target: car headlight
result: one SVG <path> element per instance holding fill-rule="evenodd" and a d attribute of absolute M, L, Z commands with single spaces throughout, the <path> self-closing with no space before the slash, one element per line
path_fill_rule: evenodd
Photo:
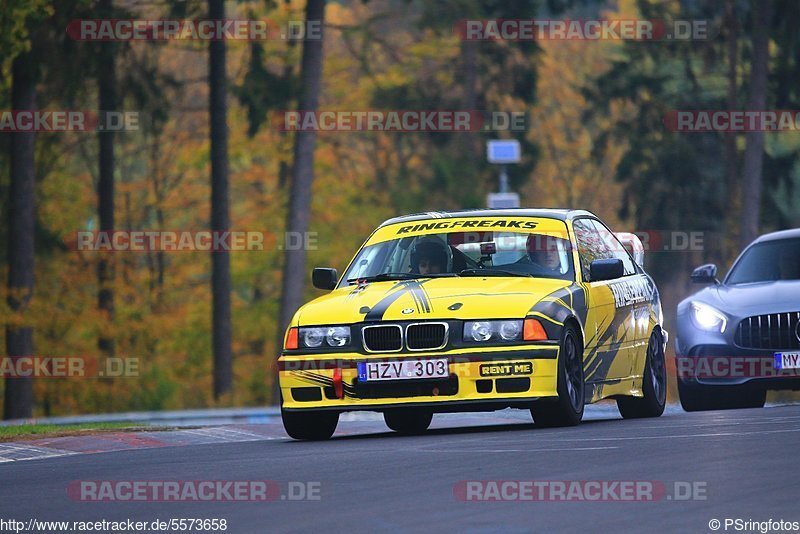
<path fill-rule="evenodd" d="M 316 348 L 321 346 L 325 338 L 326 330 L 322 328 L 300 328 L 300 335 L 301 345 L 308 348 Z"/>
<path fill-rule="evenodd" d="M 511 341 L 519 339 L 522 328 L 522 321 L 502 321 L 499 326 L 498 331 L 500 338 L 506 341 Z"/>
<path fill-rule="evenodd" d="M 724 333 L 727 323 L 727 319 L 724 314 L 712 306 L 699 302 L 691 302 L 691 315 L 693 323 L 699 328 L 703 330 Z"/>
<path fill-rule="evenodd" d="M 318 348 L 324 345 L 332 347 L 342 347 L 350 345 L 351 335 L 349 326 L 332 326 L 328 327 L 300 327 L 299 334 L 300 346 L 304 348 Z"/>
<path fill-rule="evenodd" d="M 328 345 L 334 347 L 342 347 L 350 344 L 350 328 L 345 326 L 338 326 L 334 327 L 328 327 L 325 339 Z"/>
<path fill-rule="evenodd" d="M 464 323 L 463 336 L 464 341 L 473 342 L 502 341 L 517 341 L 522 339 L 522 332 L 523 320 L 496 320 L 494 321 L 468 321 Z"/>

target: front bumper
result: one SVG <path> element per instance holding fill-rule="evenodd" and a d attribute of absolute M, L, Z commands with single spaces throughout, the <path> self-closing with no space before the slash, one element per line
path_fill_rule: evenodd
<path fill-rule="evenodd" d="M 696 326 L 690 317 L 690 306 L 682 304 L 678 307 L 677 322 L 678 331 L 675 342 L 676 366 L 677 376 L 687 385 L 726 386 L 748 385 L 754 387 L 773 390 L 784 389 L 800 389 L 800 370 L 777 370 L 774 365 L 776 350 L 744 348 L 737 345 L 735 332 L 740 322 L 745 317 L 727 312 L 728 324 L 723 333 L 703 330 Z"/>
<path fill-rule="evenodd" d="M 675 346 L 677 376 L 687 385 L 727 386 L 746 385 L 755 386 L 773 390 L 786 389 L 800 390 L 800 369 L 779 370 L 774 367 L 774 351 L 741 348 L 735 345 L 730 337 L 725 335 L 700 331 L 692 326 L 684 324 Z"/>
<path fill-rule="evenodd" d="M 283 354 L 277 362 L 284 410 L 334 410 L 338 411 L 371 410 L 375 411 L 400 406 L 424 406 L 435 411 L 451 411 L 491 409 L 524 404 L 539 398 L 556 396 L 558 346 L 554 344 L 543 345 L 528 344 L 514 347 L 464 348 L 443 352 L 416 352 L 412 354 L 372 354 L 346 353 L 303 355 Z M 357 363 L 367 361 L 421 360 L 448 357 L 449 377 L 440 379 L 401 380 L 365 382 L 358 381 Z"/>
<path fill-rule="evenodd" d="M 676 374 L 687 385 L 729 386 L 746 384 L 775 390 L 784 389 L 800 389 L 800 369 L 779 370 L 774 368 L 774 354 L 761 351 L 743 349 L 726 345 L 699 345 L 689 348 L 688 354 L 676 354 Z"/>

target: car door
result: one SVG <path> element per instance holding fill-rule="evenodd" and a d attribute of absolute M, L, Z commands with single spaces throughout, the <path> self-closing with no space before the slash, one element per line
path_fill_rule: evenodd
<path fill-rule="evenodd" d="M 617 380 L 630 376 L 631 366 L 631 356 L 630 351 L 635 335 L 630 329 L 631 325 L 628 321 L 631 310 L 626 310 L 625 300 L 619 298 L 619 280 L 593 281 L 589 277 L 591 261 L 602 259 L 611 259 L 617 257 L 609 241 L 603 234 L 609 231 L 593 218 L 580 218 L 573 221 L 581 271 L 579 281 L 586 289 L 589 301 L 585 330 L 584 370 L 587 384 L 599 384 L 611 380 Z M 635 268 L 632 263 L 625 265 L 626 272 L 635 273 Z"/>
<path fill-rule="evenodd" d="M 649 318 L 650 289 L 648 279 L 636 266 L 631 256 L 611 230 L 598 220 L 592 218 L 592 222 L 598 231 L 611 257 L 619 259 L 623 262 L 624 273 L 622 278 L 607 282 L 614 296 L 615 316 L 618 324 L 616 332 L 611 333 L 619 341 L 619 353 L 617 357 L 625 361 L 627 365 L 620 365 L 621 369 L 626 369 L 625 378 L 636 374 L 635 369 L 643 369 L 643 363 L 639 366 L 639 360 L 644 357 L 647 339 L 648 321 L 641 318 Z"/>

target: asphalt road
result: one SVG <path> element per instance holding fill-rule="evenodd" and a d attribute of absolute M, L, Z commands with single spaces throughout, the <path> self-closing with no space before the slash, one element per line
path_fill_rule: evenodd
<path fill-rule="evenodd" d="M 435 416 L 433 429 L 421 437 L 400 437 L 384 430 L 381 422 L 340 422 L 340 432 L 332 441 L 318 443 L 296 442 L 279 436 L 259 441 L 114 452 L 0 464 L 0 518 L 83 521 L 164 520 L 175 518 L 226 518 L 229 532 L 345 531 L 352 532 L 449 531 L 478 532 L 607 532 L 618 531 L 709 532 L 710 519 L 800 521 L 800 467 L 796 459 L 800 441 L 800 406 L 781 406 L 762 409 L 688 414 L 674 408 L 659 419 L 625 421 L 613 416 L 613 410 L 595 408 L 582 426 L 564 429 L 536 429 L 523 412 L 506 411 L 498 414 Z M 313 483 L 305 488 L 319 488 L 319 500 L 276 499 L 269 502 L 81 502 L 67 496 L 67 487 L 75 481 L 101 481 L 148 480 L 268 480 L 277 482 L 285 499 L 291 483 Z M 548 481 L 544 501 L 464 501 L 465 481 Z M 613 488 L 613 481 L 637 483 L 646 490 L 639 500 L 588 501 L 589 487 L 579 481 L 596 481 Z M 558 501 L 558 484 L 585 489 L 584 500 Z M 470 485 L 472 499 L 492 495 L 492 484 Z M 658 489 L 649 501 L 647 487 Z M 611 489 L 610 499 L 625 497 Z"/>

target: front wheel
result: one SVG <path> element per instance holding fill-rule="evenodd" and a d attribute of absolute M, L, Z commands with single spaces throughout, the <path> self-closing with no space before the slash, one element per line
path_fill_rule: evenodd
<path fill-rule="evenodd" d="M 281 415 L 284 427 L 288 435 L 294 439 L 301 440 L 327 440 L 332 436 L 338 424 L 339 412 L 317 411 L 287 411 L 281 408 Z"/>
<path fill-rule="evenodd" d="M 663 414 L 666 402 L 667 377 L 663 342 L 660 330 L 655 330 L 651 335 L 648 343 L 645 362 L 645 371 L 643 377 L 643 397 L 624 397 L 617 399 L 618 408 L 622 417 L 627 419 L 636 418 L 657 417 Z"/>
<path fill-rule="evenodd" d="M 585 387 L 583 363 L 583 348 L 580 342 L 578 333 L 573 325 L 566 325 L 562 332 L 557 369 L 557 389 L 558 397 L 554 400 L 537 400 L 531 408 L 531 414 L 536 425 L 542 427 L 576 426 L 583 418 L 585 399 Z"/>
<path fill-rule="evenodd" d="M 384 419 L 387 426 L 394 431 L 404 435 L 411 435 L 420 434 L 426 431 L 431 423 L 433 415 L 431 411 L 416 409 L 392 409 L 384 412 Z"/>

